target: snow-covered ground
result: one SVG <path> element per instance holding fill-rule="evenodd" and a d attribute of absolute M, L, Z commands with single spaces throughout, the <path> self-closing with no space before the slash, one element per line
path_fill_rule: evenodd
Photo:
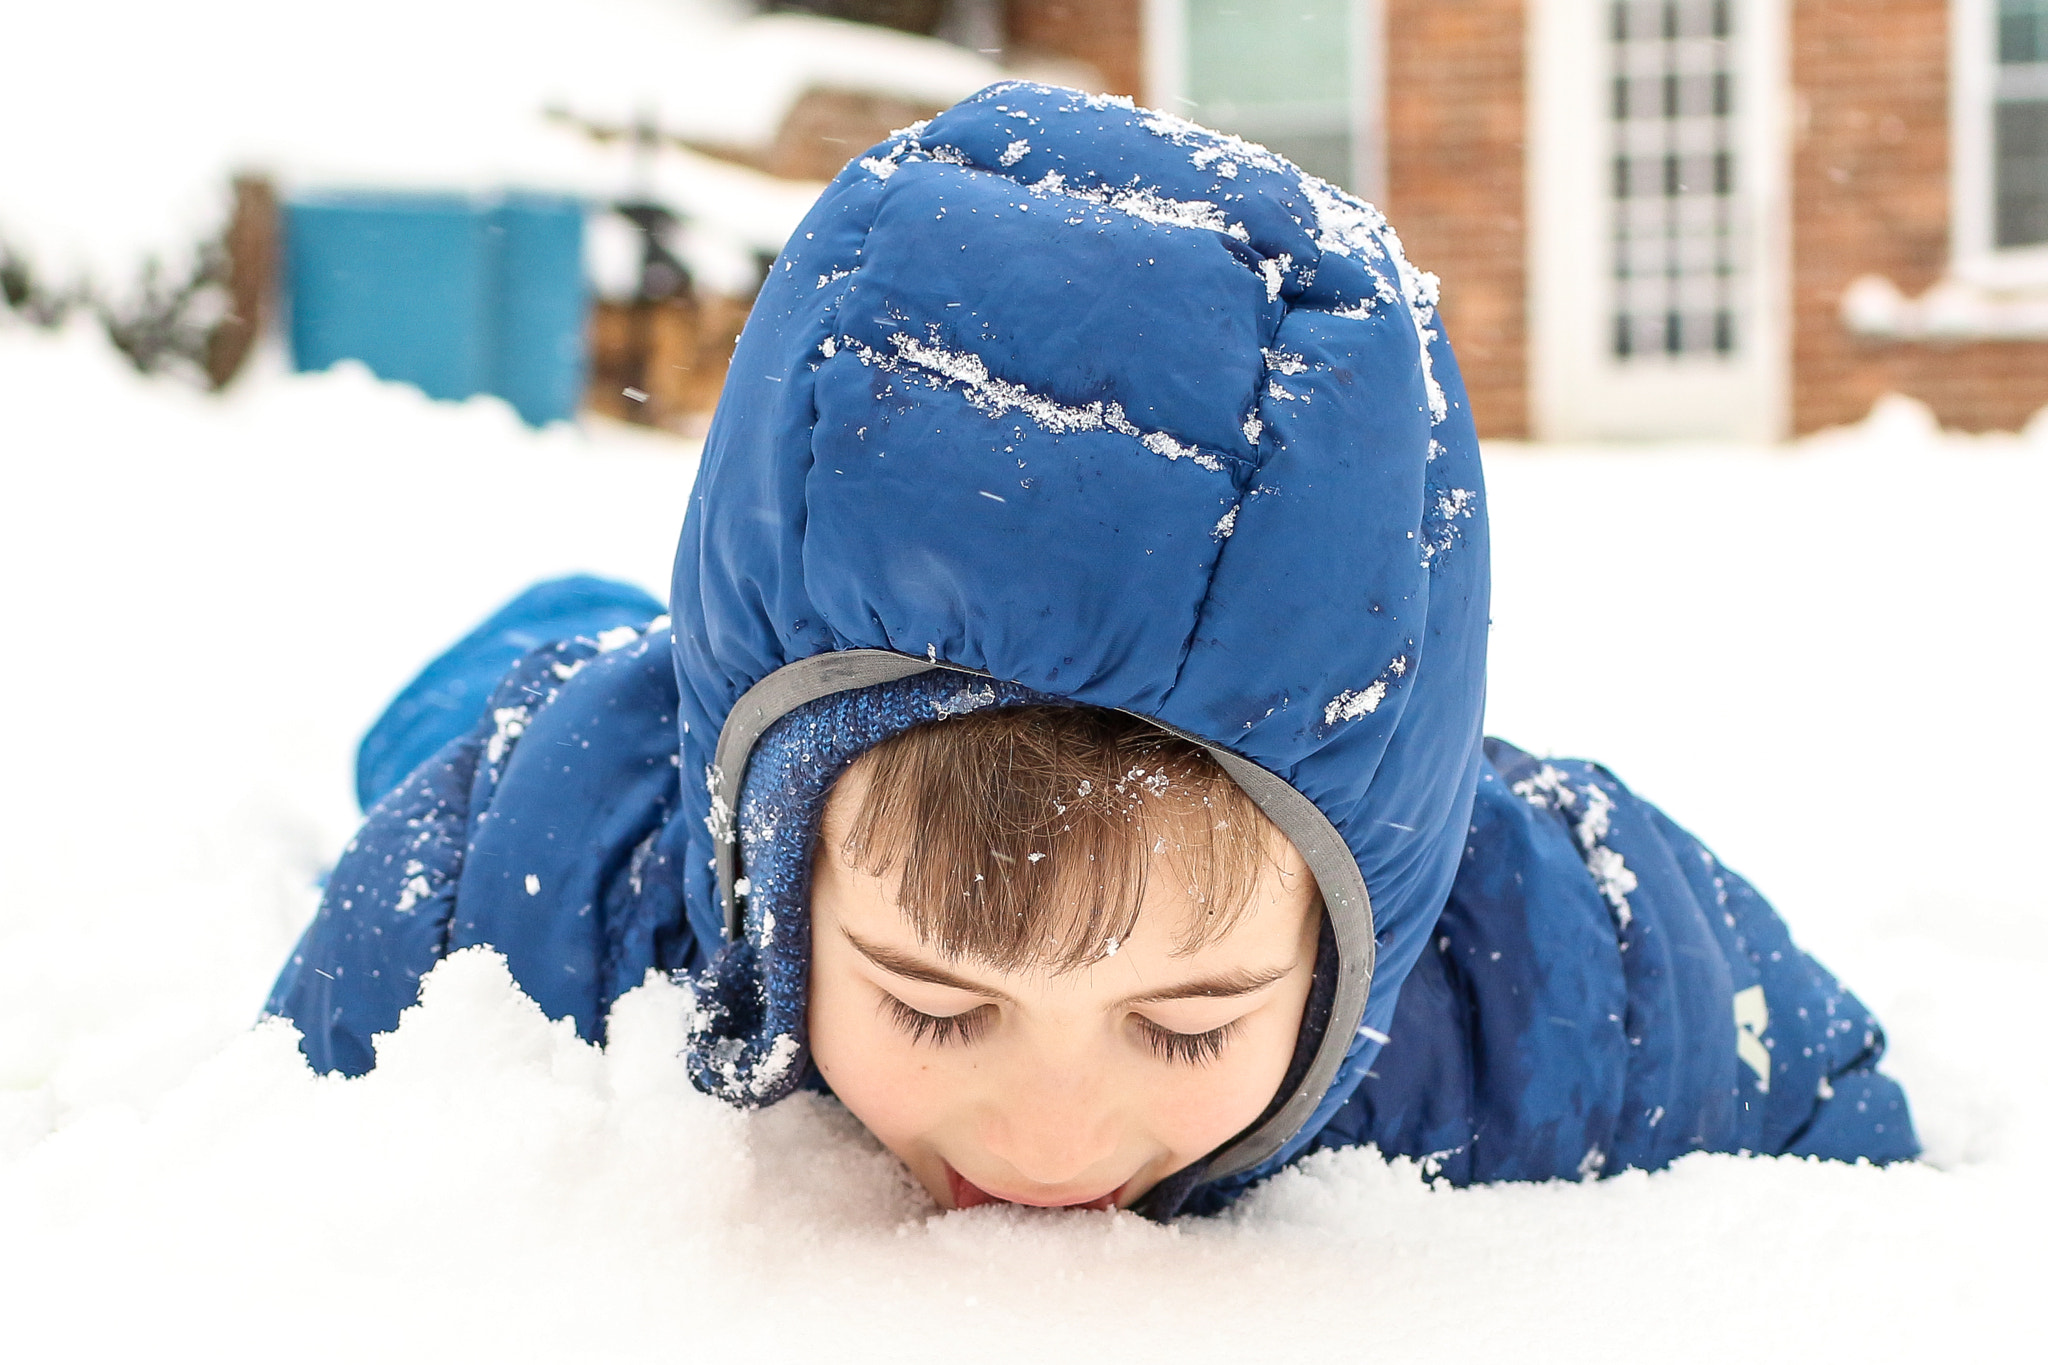
<path fill-rule="evenodd" d="M 492 399 L 442 407 L 354 371 L 287 377 L 273 359 L 220 401 L 131 374 L 89 328 L 56 338 L 0 325 L 0 714 L 8 724 L 0 816 L 0 1359 L 707 1360 L 1993 1360 L 2026 1355 L 2038 1283 L 2048 1124 L 2034 1006 L 2048 965 L 2041 677 L 2048 440 L 1944 438 L 1903 407 L 1792 450 L 1491 451 L 1497 586 L 1492 728 L 1527 746 L 1603 757 L 1771 893 L 1803 939 L 1882 1014 L 1930 1156 L 1893 1171 L 1711 1156 L 1600 1183 L 1439 1191 L 1361 1151 L 1282 1176 L 1227 1219 L 1161 1228 L 1121 1215 L 986 1209 L 938 1217 L 846 1119 L 806 1099 L 742 1117 L 693 1094 L 680 1069 L 674 987 L 629 996 L 603 1054 L 544 1022 L 487 956 L 448 963 L 365 1080 L 315 1080 L 281 1026 L 248 1026 L 313 897 L 312 880 L 352 827 L 347 777 L 354 738 L 413 667 L 531 577 L 585 568 L 661 587 L 694 465 L 690 447 L 621 427 L 529 432 Z"/>

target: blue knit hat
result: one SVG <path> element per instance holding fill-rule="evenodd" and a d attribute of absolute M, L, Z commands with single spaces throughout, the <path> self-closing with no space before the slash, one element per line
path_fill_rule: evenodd
<path fill-rule="evenodd" d="M 998 706 L 1072 704 L 1065 699 L 940 669 L 808 700 L 775 721 L 753 746 L 732 831 L 745 875 L 732 877 L 733 912 L 744 926 L 697 985 L 699 1017 L 691 1061 L 700 1087 L 737 1103 L 761 1104 L 783 1097 L 802 1081 L 808 1050 L 806 1021 L 812 860 L 827 798 L 836 780 L 861 753 L 919 724 Z"/>

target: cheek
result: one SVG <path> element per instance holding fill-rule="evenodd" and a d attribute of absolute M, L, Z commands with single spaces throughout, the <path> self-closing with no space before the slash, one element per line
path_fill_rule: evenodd
<path fill-rule="evenodd" d="M 808 1012 L 812 1058 L 835 1095 L 880 1141 L 894 1149 L 944 1123 L 948 1099 L 958 1089 L 933 1049 L 917 1047 L 877 1009 L 872 992 L 857 983 L 814 981 Z"/>
<path fill-rule="evenodd" d="M 1292 1057 L 1298 1025 L 1290 1030 L 1265 1020 L 1259 1027 L 1248 1027 L 1224 1056 L 1209 1066 L 1156 1068 L 1150 1093 L 1153 1130 L 1165 1146 L 1190 1159 L 1213 1150 L 1256 1120 L 1276 1095 Z"/>

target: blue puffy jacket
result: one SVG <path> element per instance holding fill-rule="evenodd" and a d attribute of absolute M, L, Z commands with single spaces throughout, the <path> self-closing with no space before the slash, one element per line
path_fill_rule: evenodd
<path fill-rule="evenodd" d="M 1209 748 L 1303 850 L 1329 908 L 1318 988 L 1294 1069 L 1271 1109 L 1175 1194 L 1185 1208 L 1212 1208 L 1309 1149 L 1366 1142 L 1427 1159 L 1445 1180 L 1543 1178 L 1656 1167 L 1693 1149 L 1901 1159 L 1917 1150 L 1899 1089 L 1874 1069 L 1883 1047 L 1876 1021 L 1790 941 L 1770 908 L 1690 837 L 1600 769 L 1481 742 L 1489 559 L 1478 449 L 1433 293 L 1380 215 L 1263 150 L 1118 101 L 1014 83 L 995 87 L 858 159 L 829 187 L 777 262 L 740 342 L 682 531 L 668 620 L 551 644 L 514 664 L 475 721 L 373 806 L 269 1005 L 299 1023 L 316 1066 L 360 1073 L 431 965 L 455 947 L 491 943 L 542 1008 L 600 1039 L 609 1004 L 653 969 L 696 974 L 702 1006 L 692 1061 L 701 1085 L 740 1102 L 770 1102 L 803 1080 L 808 843 L 822 791 L 866 742 L 960 707 L 1066 700 L 1138 712 Z M 440 670 L 501 647 L 486 630 Z"/>

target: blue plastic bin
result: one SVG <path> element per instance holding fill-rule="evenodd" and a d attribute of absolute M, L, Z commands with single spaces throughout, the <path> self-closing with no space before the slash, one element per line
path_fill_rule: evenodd
<path fill-rule="evenodd" d="M 341 192 L 297 196 L 286 204 L 285 288 L 293 362 L 299 370 L 321 370 L 344 358 L 361 361 L 380 377 L 413 383 L 434 398 L 461 399 L 483 392 L 502 396 L 532 425 L 574 417 L 585 380 L 588 295 L 583 268 L 584 205 L 571 198 L 537 194 L 490 196 L 402 193 Z"/>

